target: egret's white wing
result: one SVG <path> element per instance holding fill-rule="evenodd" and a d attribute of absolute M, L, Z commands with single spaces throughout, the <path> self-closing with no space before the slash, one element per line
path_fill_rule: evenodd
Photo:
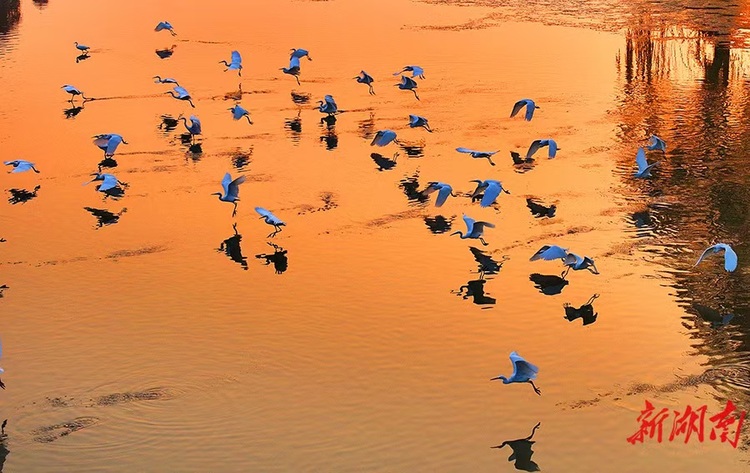
<path fill-rule="evenodd" d="M 227 196 L 229 193 L 229 186 L 232 181 L 230 173 L 226 173 L 222 180 L 222 186 L 224 191 L 224 195 Z"/>
<path fill-rule="evenodd" d="M 172 89 L 181 97 L 185 97 L 190 95 L 189 94 L 188 91 L 184 88 L 180 86 L 176 86 Z"/>
<path fill-rule="evenodd" d="M 651 142 L 648 147 L 651 150 L 660 150 L 665 151 L 666 147 L 666 144 L 662 139 L 655 135 L 651 135 Z"/>
<path fill-rule="evenodd" d="M 23 172 L 30 170 L 33 166 L 33 163 L 31 163 L 27 161 L 21 160 L 17 160 L 13 171 L 10 172 L 14 173 Z"/>
<path fill-rule="evenodd" d="M 647 160 L 646 158 L 644 149 L 639 147 L 637 152 L 636 159 L 636 165 L 637 163 L 639 173 L 642 173 L 648 166 Z"/>
<path fill-rule="evenodd" d="M 473 230 L 475 224 L 475 220 L 470 217 L 463 215 L 463 219 L 467 227 L 467 234 L 471 234 Z"/>
<path fill-rule="evenodd" d="M 17 165 L 18 161 L 14 161 L 16 160 L 12 161 L 4 161 L 4 165 L 13 165 L 13 166 Z"/>
<path fill-rule="evenodd" d="M 273 217 L 273 215 L 271 212 L 264 208 L 260 207 L 255 207 L 255 211 L 260 215 L 267 218 L 269 217 Z"/>
<path fill-rule="evenodd" d="M 477 151 L 463 147 L 458 147 L 460 148 L 456 148 L 456 151 L 463 153 L 468 153 L 470 154 L 479 153 L 481 152 Z"/>
<path fill-rule="evenodd" d="M 515 103 L 512 110 L 510 117 L 515 117 L 520 110 L 526 105 L 526 99 L 522 99 Z"/>
<path fill-rule="evenodd" d="M 391 130 L 379 130 L 376 134 L 372 142 L 371 141 L 371 146 L 375 145 L 380 146 L 385 146 L 396 139 L 396 133 Z"/>
<path fill-rule="evenodd" d="M 564 264 L 570 266 L 579 266 L 584 260 L 581 256 L 572 253 L 568 253 L 563 259 Z"/>
<path fill-rule="evenodd" d="M 298 68 L 300 67 L 300 60 L 298 57 L 294 56 L 292 56 L 290 60 L 290 62 L 289 69 Z"/>
<path fill-rule="evenodd" d="M 526 157 L 528 159 L 532 157 L 540 148 L 544 146 L 543 142 L 544 141 L 539 139 L 532 142 L 527 152 Z"/>
<path fill-rule="evenodd" d="M 716 246 L 725 250 L 725 256 L 724 254 L 725 262 L 725 270 L 731 272 L 735 270 L 737 266 L 738 262 L 738 257 L 734 250 L 730 246 L 726 244 L 717 244 Z"/>
<path fill-rule="evenodd" d="M 201 134 L 202 130 L 201 122 L 200 121 L 195 115 L 191 115 L 190 119 L 191 121 L 191 133 L 196 134 Z"/>
<path fill-rule="evenodd" d="M 543 245 L 530 259 L 530 261 L 533 261 L 541 259 L 546 260 L 564 259 L 568 254 L 567 250 L 559 246 L 555 245 Z"/>
<path fill-rule="evenodd" d="M 424 71 L 420 66 L 411 66 L 412 68 L 412 77 L 420 76 L 423 75 Z"/>
<path fill-rule="evenodd" d="M 531 121 L 536 107 L 533 101 L 528 99 L 527 100 L 527 108 L 525 116 L 525 120 L 527 121 Z"/>
<path fill-rule="evenodd" d="M 103 181 L 99 188 L 100 193 L 117 187 L 117 180 L 115 176 L 110 174 L 102 174 L 101 177 L 103 177 Z"/>
<path fill-rule="evenodd" d="M 106 152 L 107 155 L 114 155 L 115 152 L 120 143 L 121 143 L 122 139 L 118 137 L 112 137 L 108 142 Z"/>
<path fill-rule="evenodd" d="M 485 226 L 487 228 L 495 228 L 495 225 L 489 222 L 480 221 L 478 222 L 474 222 L 473 226 L 477 233 L 481 234 L 484 230 Z"/>
<path fill-rule="evenodd" d="M 486 207 L 490 205 L 495 201 L 502 191 L 502 187 L 496 182 L 490 182 L 487 186 L 484 192 L 484 195 L 480 203 L 480 207 Z"/>
<path fill-rule="evenodd" d="M 231 56 L 232 57 L 231 62 L 233 65 L 237 65 L 237 66 L 241 65 L 241 57 L 239 52 L 237 51 L 232 51 Z"/>
<path fill-rule="evenodd" d="M 551 159 L 555 158 L 558 147 L 556 142 L 554 140 L 550 139 L 545 141 L 548 143 L 546 143 L 549 147 L 549 151 L 548 155 L 549 159 Z"/>
<path fill-rule="evenodd" d="M 245 182 L 246 177 L 244 175 L 238 177 L 228 184 L 228 191 L 227 198 L 237 199 L 239 191 L 239 185 Z"/>
<path fill-rule="evenodd" d="M 514 369 L 513 373 L 511 377 L 518 379 L 523 378 L 523 380 L 531 379 L 535 379 L 539 369 L 534 365 L 528 362 L 514 351 L 510 355 L 510 359 L 513 365 Z"/>
<path fill-rule="evenodd" d="M 440 187 L 437 199 L 436 200 L 435 207 L 440 207 L 444 204 L 447 199 L 449 195 L 451 195 L 452 190 L 451 186 L 445 184 Z"/>
<path fill-rule="evenodd" d="M 410 126 L 414 127 L 418 125 L 420 117 L 415 115 L 411 115 L 410 113 L 409 117 L 410 121 Z"/>

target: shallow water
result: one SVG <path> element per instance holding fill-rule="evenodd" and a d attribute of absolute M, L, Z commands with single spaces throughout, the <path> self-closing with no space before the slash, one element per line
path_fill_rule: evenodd
<path fill-rule="evenodd" d="M 2 418 L 9 418 L 0 466 L 7 471 L 514 471 L 509 448 L 489 448 L 528 436 L 535 424 L 533 459 L 543 471 L 742 471 L 747 469 L 747 440 L 737 449 L 715 441 L 627 443 L 645 401 L 674 410 L 705 405 L 713 415 L 730 400 L 747 411 L 750 381 L 745 258 L 749 175 L 744 166 L 748 130 L 746 3 L 724 7 L 722 2 L 551 2 L 379 2 L 363 10 L 360 2 L 131 2 L 116 8 L 107 1 L 12 2 L 0 18 L 0 139 L 4 158 L 34 161 L 42 173 L 1 174 L 0 269 L 3 355 Z M 127 184 L 123 195 L 104 198 L 88 181 L 103 156 L 91 136 L 114 132 L 124 136 L 110 171 Z M 594 258 L 601 275 L 571 271 L 564 284 L 535 287 L 562 272 L 559 262 L 528 262 L 543 244 L 557 244 Z M 511 372 L 511 350 L 539 366 L 539 397 L 527 385 L 503 385 L 488 378 Z M 648 152 L 648 159 L 661 161 L 651 180 L 633 180 L 635 151 L 654 132 L 668 142 L 667 154 Z M 692 267 L 703 248 L 719 240 L 733 244 L 741 262 L 736 273 L 725 273 L 717 257 Z M 525 152 L 532 139 L 555 138 L 561 149 L 552 161 L 540 150 L 534 166 L 513 167 L 508 151 Z M 491 209 L 470 203 L 471 179 L 500 179 L 508 190 Z M 246 175 L 236 216 L 214 196 L 225 172 Z M 488 246 L 448 234 L 463 229 L 462 213 L 497 224 L 485 233 Z M 196 114 L 203 123 L 200 154 L 181 141 L 184 125 L 168 126 L 178 116 Z M 425 67 L 418 94 L 396 89 L 393 73 L 409 63 Z M 418 194 L 431 181 L 449 182 L 458 194 L 440 208 Z M 314 60 L 302 59 L 301 86 L 282 71 L 292 47 L 306 47 Z M 190 91 L 196 108 L 165 95 L 169 85 L 152 83 L 154 74 L 175 78 Z M 736 315 L 728 325 L 714 329 L 696 315 L 694 302 Z M 578 308 L 595 295 L 596 322 L 566 321 L 564 303 Z M 514 101 L 533 97 L 540 106 L 531 122 L 507 118 Z M 272 209 L 288 225 L 273 238 L 253 207 Z M 330 93 L 343 113 L 327 124 L 314 106 Z M 370 147 L 376 130 L 395 129 L 403 146 Z M 495 151 L 495 165 L 454 152 L 458 146 Z M 244 56 L 242 77 L 218 64 L 235 48 Z M 62 84 L 74 84 L 95 100 L 71 106 Z M 558 206 L 552 218 L 532 216 L 525 199 Z M 434 133 L 408 127 L 409 113 L 427 116 Z M 373 95 L 352 79 L 362 68 L 375 78 Z M 236 96 L 255 124 L 230 118 Z M 88 58 L 76 60 L 75 40 L 93 47 Z M 152 30 L 164 18 L 173 23 L 177 36 Z"/>

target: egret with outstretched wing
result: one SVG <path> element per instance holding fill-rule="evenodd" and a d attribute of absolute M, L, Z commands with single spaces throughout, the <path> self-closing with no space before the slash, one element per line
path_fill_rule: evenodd
<path fill-rule="evenodd" d="M 371 146 L 378 146 L 382 147 L 387 145 L 392 142 L 396 142 L 398 144 L 396 132 L 387 129 L 377 131 L 376 134 L 371 143 Z"/>
<path fill-rule="evenodd" d="M 478 200 L 481 195 L 480 207 L 488 207 L 494 203 L 499 195 L 503 192 L 510 194 L 508 190 L 504 189 L 501 182 L 496 180 L 474 180 L 470 181 L 478 184 L 471 196 L 472 201 Z"/>
<path fill-rule="evenodd" d="M 169 22 L 165 21 L 160 21 L 155 28 L 155 31 L 159 32 L 157 31 L 167 30 L 174 36 L 176 36 L 176 32 L 174 31 L 172 26 Z"/>
<path fill-rule="evenodd" d="M 482 221 L 476 221 L 464 214 L 463 219 L 467 227 L 467 230 L 465 234 L 459 231 L 453 233 L 449 235 L 452 236 L 458 234 L 461 239 L 477 239 L 485 246 L 489 245 L 482 237 L 485 228 L 495 228 L 495 225 L 491 223 Z"/>
<path fill-rule="evenodd" d="M 531 384 L 535 392 L 541 396 L 541 392 L 532 381 L 536 378 L 539 371 L 538 367 L 528 362 L 514 351 L 510 355 L 510 359 L 513 365 L 513 374 L 508 378 L 502 375 L 490 379 L 493 380 L 502 380 L 503 384 L 518 383 L 522 383 L 527 382 Z"/>
<path fill-rule="evenodd" d="M 530 99 L 522 99 L 515 103 L 510 116 L 511 118 L 517 115 L 520 110 L 526 105 L 525 121 L 531 121 L 535 110 L 535 109 L 540 107 L 536 106 L 534 101 Z"/>
<path fill-rule="evenodd" d="M 242 63 L 241 65 L 242 60 L 239 52 L 235 50 L 231 52 L 231 62 L 227 63 L 227 61 L 219 61 L 219 63 L 223 63 L 227 67 L 224 72 L 231 70 L 237 70 L 240 77 L 241 77 Z"/>
<path fill-rule="evenodd" d="M 549 159 L 555 158 L 557 150 L 559 150 L 557 144 L 554 140 L 550 139 L 539 139 L 532 142 L 526 155 L 526 159 L 531 158 L 541 147 L 549 146 L 548 155 Z"/>
<path fill-rule="evenodd" d="M 665 152 L 666 148 L 666 144 L 664 140 L 653 134 L 650 138 L 650 143 L 647 147 L 648 150 L 660 150 Z"/>
<path fill-rule="evenodd" d="M 41 173 L 35 167 L 34 163 L 28 161 L 22 160 L 14 160 L 10 161 L 5 161 L 3 165 L 8 165 L 13 167 L 14 169 L 8 173 L 15 173 L 24 172 L 32 169 L 36 173 Z"/>
<path fill-rule="evenodd" d="M 237 201 L 239 201 L 238 192 L 239 194 L 239 185 L 245 182 L 246 177 L 244 175 L 232 180 L 230 173 L 226 173 L 222 181 L 222 186 L 224 190 L 224 196 L 220 193 L 213 193 L 210 195 L 217 195 L 220 201 L 233 203 L 234 207 L 232 217 L 236 216 L 237 210 Z"/>
<path fill-rule="evenodd" d="M 416 81 L 410 78 L 405 76 L 401 76 L 401 82 L 398 84 L 394 84 L 402 90 L 408 90 L 412 91 L 417 99 L 420 100 L 415 89 L 418 87 Z"/>
<path fill-rule="evenodd" d="M 733 272 L 737 268 L 738 262 L 738 256 L 729 244 L 719 243 L 709 247 L 703 252 L 694 266 L 694 267 L 698 265 L 709 252 L 718 253 L 724 250 L 724 258 L 725 262 L 724 267 L 726 271 Z"/>
<path fill-rule="evenodd" d="M 412 78 L 416 78 L 425 79 L 424 75 L 424 71 L 422 67 L 414 65 L 408 65 L 403 68 L 399 71 L 392 74 L 395 76 L 397 76 L 405 72 L 412 72 Z"/>
<path fill-rule="evenodd" d="M 659 163 L 658 161 L 651 164 L 648 164 L 646 157 L 645 152 L 643 148 L 638 148 L 636 159 L 636 163 L 638 167 L 638 171 L 633 175 L 637 178 L 644 178 L 651 177 L 651 169 Z"/>
<path fill-rule="evenodd" d="M 255 207 L 255 210 L 267 224 L 274 226 L 275 231 L 268 235 L 269 238 L 274 236 L 283 229 L 279 228 L 286 225 L 284 222 L 267 209 L 260 207 Z"/>
<path fill-rule="evenodd" d="M 410 120 L 409 125 L 412 128 L 418 127 L 422 127 L 429 132 L 434 131 L 430 127 L 427 118 L 421 116 L 409 114 L 409 119 Z"/>
<path fill-rule="evenodd" d="M 435 207 L 441 207 L 445 202 L 449 196 L 457 197 L 453 192 L 452 187 L 448 184 L 440 182 L 429 182 L 427 188 L 421 193 L 425 195 L 429 195 L 434 192 L 438 192 L 438 196 L 435 203 Z"/>
<path fill-rule="evenodd" d="M 249 116 L 249 111 L 243 108 L 240 104 L 236 104 L 236 105 L 228 109 L 232 112 L 233 118 L 235 121 L 239 120 L 243 117 L 245 117 L 249 124 L 253 124 Z"/>
<path fill-rule="evenodd" d="M 170 94 L 173 98 L 175 98 L 179 100 L 188 101 L 193 108 L 196 106 L 192 102 L 191 97 L 187 90 L 180 86 L 175 86 L 172 91 L 165 92 L 166 94 Z"/>
<path fill-rule="evenodd" d="M 490 164 L 494 166 L 496 164 L 491 160 L 491 156 L 497 153 L 499 151 L 478 151 L 462 147 L 460 147 L 455 150 L 461 153 L 465 153 L 470 154 L 472 158 L 486 158 L 490 163 Z"/>

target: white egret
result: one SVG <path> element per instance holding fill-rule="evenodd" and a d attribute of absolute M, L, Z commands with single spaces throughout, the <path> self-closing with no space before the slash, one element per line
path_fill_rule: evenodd
<path fill-rule="evenodd" d="M 101 192 L 105 192 L 115 188 L 119 185 L 117 184 L 127 187 L 127 184 L 118 180 L 114 175 L 105 173 L 97 173 L 90 174 L 95 178 L 83 184 L 85 185 L 91 182 L 102 181 L 102 183 L 97 190 Z"/>
<path fill-rule="evenodd" d="M 374 82 L 374 78 L 368 74 L 363 70 L 361 70 L 359 75 L 354 78 L 358 83 L 362 83 L 368 85 L 370 94 L 375 96 L 375 93 L 372 84 Z"/>
<path fill-rule="evenodd" d="M 511 118 L 517 115 L 518 112 L 526 105 L 525 121 L 531 121 L 534 113 L 534 110 L 541 107 L 535 105 L 534 101 L 530 99 L 522 99 L 517 102 L 514 105 L 510 116 Z"/>
<path fill-rule="evenodd" d="M 729 244 L 719 243 L 709 247 L 703 252 L 694 266 L 694 267 L 698 265 L 709 252 L 718 253 L 724 250 L 724 258 L 725 262 L 724 267 L 726 271 L 733 272 L 737 268 L 738 260 L 738 256 Z"/>
<path fill-rule="evenodd" d="M 79 95 L 85 100 L 83 101 L 89 100 L 84 96 L 82 91 L 71 85 L 66 84 L 61 87 L 63 89 L 68 93 L 72 95 L 70 101 L 72 102 L 75 96 Z"/>
<path fill-rule="evenodd" d="M 418 87 L 417 82 L 412 79 L 405 76 L 401 76 L 401 83 L 393 85 L 398 87 L 402 90 L 409 90 L 413 92 L 417 100 L 420 100 L 415 89 Z"/>
<path fill-rule="evenodd" d="M 250 125 L 254 123 L 250 120 L 249 111 L 243 108 L 240 104 L 236 104 L 236 105 L 228 109 L 228 110 L 232 111 L 234 121 L 240 120 L 243 117 L 245 117 Z"/>
<path fill-rule="evenodd" d="M 85 45 L 80 44 L 77 42 L 74 43 L 76 48 L 83 53 L 86 54 L 89 52 L 90 47 Z"/>
<path fill-rule="evenodd" d="M 387 145 L 392 142 L 398 143 L 396 138 L 397 136 L 395 132 L 391 130 L 386 129 L 377 131 L 371 143 L 371 146 L 378 146 L 382 147 Z"/>
<path fill-rule="evenodd" d="M 530 261 L 540 260 L 540 259 L 549 261 L 556 259 L 560 259 L 564 261 L 568 253 L 567 249 L 561 247 L 556 245 L 543 245 L 530 259 Z"/>
<path fill-rule="evenodd" d="M 237 70 L 240 77 L 241 77 L 242 63 L 241 65 L 242 60 L 239 52 L 235 50 L 231 52 L 231 60 L 230 64 L 225 61 L 219 61 L 219 63 L 224 63 L 227 67 L 224 72 L 231 70 Z"/>
<path fill-rule="evenodd" d="M 496 180 L 473 180 L 469 182 L 477 182 L 477 186 L 471 195 L 472 201 L 476 200 L 482 194 L 482 198 L 480 204 L 481 207 L 487 207 L 494 203 L 498 196 L 503 192 L 510 194 L 508 190 L 504 189 L 501 182 Z"/>
<path fill-rule="evenodd" d="M 658 161 L 651 164 L 648 164 L 646 157 L 645 152 L 643 148 L 638 148 L 636 159 L 636 163 L 638 167 L 638 171 L 633 175 L 637 178 L 644 178 L 651 177 L 651 169 L 659 164 Z"/>
<path fill-rule="evenodd" d="M 174 36 L 178 35 L 174 32 L 172 25 L 169 22 L 165 21 L 160 21 L 155 28 L 155 31 L 167 30 Z"/>
<path fill-rule="evenodd" d="M 536 378 L 539 371 L 538 367 L 530 363 L 520 356 L 517 352 L 513 351 L 510 355 L 510 359 L 513 365 L 513 374 L 508 378 L 502 375 L 490 379 L 493 380 L 502 380 L 503 384 L 518 383 L 523 383 L 527 382 L 531 384 L 536 394 L 541 395 L 541 391 L 537 388 L 533 382 Z"/>
<path fill-rule="evenodd" d="M 237 201 L 239 201 L 238 192 L 239 194 L 239 185 L 243 183 L 246 179 L 244 175 L 232 180 L 230 173 L 226 173 L 222 181 L 222 186 L 224 190 L 224 196 L 220 193 L 213 193 L 210 195 L 217 195 L 220 201 L 233 203 L 234 207 L 232 218 L 237 214 Z"/>
<path fill-rule="evenodd" d="M 557 144 L 554 140 L 550 139 L 537 139 L 531 143 L 526 155 L 526 159 L 531 158 L 541 147 L 549 146 L 548 156 L 550 160 L 551 159 L 555 158 L 557 150 L 559 150 Z"/>
<path fill-rule="evenodd" d="M 462 147 L 460 147 L 455 150 L 461 153 L 465 153 L 470 154 L 472 158 L 479 158 L 477 159 L 486 158 L 493 167 L 496 164 L 491 160 L 491 156 L 495 154 L 499 151 L 478 151 Z"/>
<path fill-rule="evenodd" d="M 170 94 L 173 98 L 180 100 L 187 101 L 190 103 L 191 107 L 196 108 L 192 101 L 190 95 L 186 89 L 180 86 L 175 86 L 172 91 L 165 92 L 166 94 Z"/>
<path fill-rule="evenodd" d="M 586 256 L 582 257 L 576 254 L 572 253 L 568 253 L 564 259 L 563 258 L 563 263 L 568 267 L 563 274 L 563 278 L 568 273 L 570 269 L 577 270 L 581 270 L 585 269 L 588 270 L 594 274 L 600 274 L 597 269 L 592 258 Z"/>
<path fill-rule="evenodd" d="M 648 150 L 660 150 L 665 152 L 666 148 L 666 144 L 664 140 L 653 134 L 650 138 L 650 143 L 647 147 Z"/>
<path fill-rule="evenodd" d="M 428 187 L 424 190 L 422 192 L 423 195 L 429 195 L 434 192 L 438 191 L 438 195 L 435 204 L 436 207 L 441 207 L 445 202 L 449 196 L 456 197 L 450 185 L 445 183 L 433 181 L 428 183 Z"/>
<path fill-rule="evenodd" d="M 36 173 L 41 173 L 35 167 L 34 163 L 28 161 L 22 160 L 14 160 L 10 161 L 5 161 L 3 165 L 8 165 L 13 167 L 14 169 L 8 173 L 15 173 L 24 172 L 32 169 Z"/>
<path fill-rule="evenodd" d="M 298 57 L 293 56 L 290 60 L 289 68 L 281 68 L 284 74 L 288 74 L 294 76 L 298 84 L 301 85 L 299 79 L 299 75 L 301 70 L 300 67 L 300 61 Z"/>
<path fill-rule="evenodd" d="M 405 72 L 412 72 L 412 78 L 416 78 L 425 79 L 424 74 L 423 76 L 424 70 L 419 66 L 413 65 L 406 66 L 399 71 L 392 75 L 397 76 Z"/>
<path fill-rule="evenodd" d="M 104 158 L 110 157 L 114 155 L 116 150 L 120 143 L 128 144 L 121 135 L 117 134 L 101 134 L 93 136 L 95 139 L 93 143 L 98 147 L 104 151 Z"/>
<path fill-rule="evenodd" d="M 325 101 L 318 101 L 319 104 L 318 109 L 321 113 L 327 113 L 328 115 L 332 115 L 338 112 L 337 106 L 332 96 L 327 94 L 325 97 Z"/>
<path fill-rule="evenodd" d="M 421 116 L 415 115 L 410 114 L 409 117 L 410 121 L 409 126 L 412 128 L 419 127 L 423 127 L 429 132 L 433 131 L 429 126 L 427 118 Z"/>
<path fill-rule="evenodd" d="M 268 235 L 267 238 L 270 238 L 274 236 L 282 230 L 279 226 L 285 226 L 285 223 L 277 217 L 271 212 L 261 207 L 255 207 L 255 210 L 267 224 L 274 226 L 275 231 Z"/>
<path fill-rule="evenodd" d="M 311 57 L 309 56 L 309 52 L 304 49 L 300 48 L 298 49 L 291 49 L 292 53 L 291 51 L 290 59 L 295 58 L 300 59 L 303 57 L 307 57 L 308 61 L 312 61 Z"/>
<path fill-rule="evenodd" d="M 184 117 L 179 117 L 178 120 L 182 120 L 186 129 L 190 134 L 192 140 L 197 135 L 202 134 L 202 128 L 201 123 L 197 116 L 191 114 L 190 118 L 191 122 L 190 126 L 188 126 L 187 121 Z"/>
<path fill-rule="evenodd" d="M 461 239 L 477 239 L 485 246 L 489 245 L 482 237 L 485 228 L 495 228 L 494 224 L 488 222 L 480 221 L 478 222 L 464 214 L 463 219 L 467 227 L 467 230 L 465 234 L 459 231 L 450 234 L 450 236 L 458 234 Z"/>
<path fill-rule="evenodd" d="M 175 79 L 171 78 L 161 78 L 161 77 L 157 75 L 152 78 L 156 79 L 155 83 L 165 83 L 174 84 L 178 86 L 179 86 L 178 82 Z"/>

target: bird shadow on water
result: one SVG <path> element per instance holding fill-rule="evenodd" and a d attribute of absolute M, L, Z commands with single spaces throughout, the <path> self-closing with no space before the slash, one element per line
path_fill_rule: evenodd
<path fill-rule="evenodd" d="M 335 125 L 337 120 L 334 115 L 329 115 L 320 119 L 320 123 L 322 128 L 325 124 L 325 128 L 322 131 L 323 134 L 319 137 L 320 142 L 325 143 L 326 149 L 330 151 L 336 149 L 338 145 L 338 136 L 335 130 Z"/>
<path fill-rule="evenodd" d="M 236 222 L 232 227 L 235 234 L 231 236 L 223 241 L 217 249 L 218 252 L 223 252 L 233 261 L 241 265 L 243 270 L 248 270 L 247 257 L 242 255 L 242 252 L 240 244 L 242 237 L 242 235 L 238 233 Z"/>
<path fill-rule="evenodd" d="M 290 139 L 295 145 L 299 144 L 301 138 L 302 128 L 301 109 L 298 109 L 297 117 L 293 117 L 285 119 L 284 127 L 287 131 Z"/>
<path fill-rule="evenodd" d="M 71 119 L 76 117 L 80 112 L 84 110 L 85 102 L 83 102 L 80 106 L 74 105 L 76 104 L 71 103 L 71 108 L 62 109 L 64 114 L 66 119 Z"/>
<path fill-rule="evenodd" d="M 496 446 L 490 447 L 501 449 L 508 445 L 513 451 L 507 461 L 513 462 L 516 469 L 529 472 L 542 471 L 537 463 L 531 460 L 534 453 L 531 446 L 536 442 L 531 440 L 541 424 L 539 421 L 533 428 L 530 435 L 526 438 L 511 440 L 507 440 Z"/>
<path fill-rule="evenodd" d="M 110 157 L 105 157 L 105 158 L 97 164 L 99 172 L 101 172 L 103 168 L 114 168 L 118 166 L 118 163 L 114 158 Z"/>
<path fill-rule="evenodd" d="M 529 276 L 530 281 L 532 281 L 537 289 L 543 294 L 548 295 L 555 295 L 560 294 L 565 286 L 569 284 L 569 282 L 561 276 L 553 275 L 543 275 L 538 273 L 534 273 Z"/>
<path fill-rule="evenodd" d="M 14 205 L 19 203 L 23 204 L 37 197 L 37 193 L 41 186 L 37 185 L 31 192 L 25 189 L 19 189 L 13 188 L 8 190 L 10 197 L 8 200 L 9 203 Z"/>
<path fill-rule="evenodd" d="M 375 135 L 375 115 L 371 111 L 369 118 L 364 119 L 359 121 L 358 126 L 358 132 L 360 137 L 367 140 L 371 140 Z"/>
<path fill-rule="evenodd" d="M 168 48 L 160 49 L 155 50 L 156 55 L 161 59 L 166 59 L 172 56 L 176 47 L 177 46 L 173 44 L 172 46 Z"/>
<path fill-rule="evenodd" d="M 564 318 L 570 322 L 579 318 L 581 318 L 584 326 L 592 324 L 597 321 L 598 313 L 594 313 L 593 301 L 599 297 L 599 294 L 594 294 L 587 302 L 578 308 L 573 307 L 569 302 L 563 305 L 565 312 Z"/>
<path fill-rule="evenodd" d="M 400 142 L 399 145 L 408 158 L 420 158 L 424 156 L 424 152 L 425 142 L 411 143 Z"/>
<path fill-rule="evenodd" d="M 464 285 L 460 286 L 457 291 L 451 291 L 452 293 L 462 297 L 465 300 L 471 297 L 474 304 L 479 305 L 492 305 L 496 304 L 496 299 L 491 297 L 485 293 L 484 285 L 485 285 L 487 281 L 484 277 L 484 273 L 480 273 L 479 279 L 469 281 Z M 490 307 L 483 307 L 484 310 Z"/>
<path fill-rule="evenodd" d="M 418 190 L 420 186 L 418 178 L 419 178 L 419 170 L 410 176 L 406 176 L 400 180 L 398 185 L 403 191 L 409 201 L 410 204 L 417 205 L 426 203 L 429 199 L 429 195 L 426 195 Z"/>
<path fill-rule="evenodd" d="M 265 260 L 265 265 L 273 264 L 276 274 L 281 274 L 288 269 L 288 251 L 273 243 L 269 242 L 266 243 L 274 249 L 274 253 L 259 254 L 255 255 L 256 258 Z"/>
<path fill-rule="evenodd" d="M 8 436 L 5 431 L 5 427 L 7 424 L 7 418 L 2 423 L 2 430 L 0 433 L 0 473 L 2 473 L 4 469 L 5 463 L 10 452 L 8 448 Z"/>
<path fill-rule="evenodd" d="M 400 154 L 398 152 L 394 152 L 393 158 L 388 158 L 378 153 L 371 153 L 370 157 L 371 157 L 378 167 L 378 171 L 384 171 L 393 169 L 397 164 L 397 158 Z"/>
<path fill-rule="evenodd" d="M 86 60 L 90 58 L 90 56 L 88 53 L 84 53 L 82 54 L 77 56 L 75 60 L 76 63 L 79 63 Z"/>
<path fill-rule="evenodd" d="M 425 216 L 424 219 L 424 223 L 433 234 L 441 234 L 450 231 L 453 222 L 456 216 L 452 216 L 449 218 L 447 218 L 442 215 L 436 215 L 435 217 Z"/>
<path fill-rule="evenodd" d="M 84 209 L 93 215 L 97 220 L 97 224 L 95 228 L 97 229 L 107 225 L 112 225 L 118 223 L 121 215 L 127 211 L 127 208 L 123 208 L 119 213 L 113 213 L 104 209 L 100 209 L 89 207 L 84 207 Z"/>
<path fill-rule="evenodd" d="M 158 124 L 158 129 L 162 131 L 166 134 L 176 129 L 176 128 L 179 123 L 179 119 L 175 118 L 168 114 L 160 115 L 161 121 L 159 125 Z"/>
<path fill-rule="evenodd" d="M 307 93 L 299 93 L 295 91 L 291 91 L 291 98 L 293 102 L 294 103 L 300 105 L 309 103 L 311 98 L 311 95 Z"/>

